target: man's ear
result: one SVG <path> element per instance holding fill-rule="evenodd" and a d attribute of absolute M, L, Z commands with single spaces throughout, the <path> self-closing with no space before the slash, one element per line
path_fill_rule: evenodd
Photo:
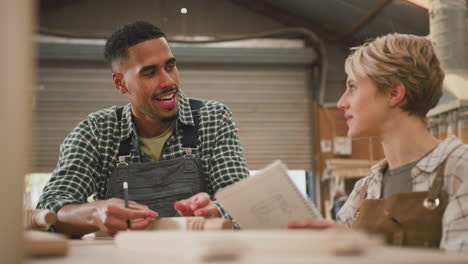
<path fill-rule="evenodd" d="M 113 80 L 113 84 L 116 89 L 122 94 L 126 94 L 128 91 L 126 84 L 124 80 L 123 75 L 122 73 L 113 73 L 112 76 Z"/>
<path fill-rule="evenodd" d="M 388 102 L 390 107 L 397 107 L 404 103 L 406 94 L 406 88 L 402 83 L 398 83 L 388 89 L 387 94 L 386 92 Z"/>

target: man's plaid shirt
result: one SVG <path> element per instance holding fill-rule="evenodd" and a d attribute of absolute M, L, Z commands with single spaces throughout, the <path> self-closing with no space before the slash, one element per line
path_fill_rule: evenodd
<path fill-rule="evenodd" d="M 418 162 L 411 171 L 413 191 L 428 191 L 439 168 L 443 161 L 447 159 L 444 175 L 444 184 L 443 189 L 449 196 L 449 202 L 443 215 L 442 224 L 442 235 L 440 248 L 444 249 L 460 251 L 468 251 L 468 145 L 464 145 L 458 138 L 451 136 L 443 141 L 430 153 Z M 382 187 L 382 170 L 387 167 L 387 162 L 383 160 L 371 168 L 371 175 L 358 181 L 348 199 L 338 214 L 338 221 L 351 227 L 363 199 L 380 199 Z M 449 154 L 456 146 L 461 146 Z M 425 220 L 421 219 L 421 224 Z"/>
<path fill-rule="evenodd" d="M 129 104 L 124 107 L 122 115 L 121 129 L 116 116 L 116 106 L 89 114 L 88 118 L 79 123 L 65 139 L 60 148 L 59 160 L 50 180 L 44 189 L 37 207 L 45 209 L 50 209 L 56 212 L 64 206 L 70 204 L 79 204 L 87 202 L 88 197 L 94 195 L 94 199 L 104 199 L 106 179 L 113 171 L 117 163 L 117 155 L 120 142 L 130 138 L 132 142 L 130 152 L 132 156 L 129 160 L 133 163 L 150 162 L 149 158 L 140 150 L 138 137 L 132 118 L 131 108 Z M 236 127 L 232 119 L 232 114 L 226 106 L 218 102 L 208 100 L 200 110 L 201 115 L 198 136 L 198 142 L 199 150 L 194 152 L 200 155 L 203 173 L 206 178 L 208 193 L 212 196 L 219 190 L 248 176 L 246 161 L 242 154 L 242 150 Z M 188 98 L 179 91 L 179 114 L 176 123 L 176 131 L 167 141 L 160 160 L 172 159 L 182 157 L 185 153 L 181 148 L 182 137 L 181 124 L 194 125 Z M 222 216 L 227 216 L 220 206 L 216 204 Z"/>

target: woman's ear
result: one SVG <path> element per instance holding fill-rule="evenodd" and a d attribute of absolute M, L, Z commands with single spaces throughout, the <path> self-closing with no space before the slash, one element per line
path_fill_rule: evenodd
<path fill-rule="evenodd" d="M 114 73 L 112 74 L 113 80 L 113 84 L 116 89 L 122 94 L 126 94 L 128 91 L 127 87 L 123 77 L 123 74 L 119 73 Z"/>
<path fill-rule="evenodd" d="M 406 92 L 406 88 L 402 83 L 398 83 L 388 89 L 386 96 L 389 103 L 390 107 L 398 107 L 402 104 L 404 103 L 405 99 Z"/>

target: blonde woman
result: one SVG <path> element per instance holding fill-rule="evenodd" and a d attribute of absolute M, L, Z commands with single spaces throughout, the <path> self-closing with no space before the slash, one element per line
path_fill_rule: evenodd
<path fill-rule="evenodd" d="M 453 136 L 441 141 L 430 135 L 425 120 L 427 112 L 437 104 L 442 94 L 442 83 L 444 75 L 430 41 L 423 37 L 401 34 L 389 34 L 357 48 L 346 60 L 345 69 L 348 76 L 345 92 L 338 102 L 338 107 L 343 109 L 348 127 L 348 136 L 352 138 L 367 136 L 377 137 L 383 146 L 385 159 L 372 167 L 370 175 L 357 182 L 352 193 L 338 214 L 337 221 L 313 219 L 301 219 L 290 223 L 289 228 L 325 228 L 346 226 L 384 235 L 388 243 L 395 245 L 437 247 L 444 249 L 468 251 L 468 146 Z"/>

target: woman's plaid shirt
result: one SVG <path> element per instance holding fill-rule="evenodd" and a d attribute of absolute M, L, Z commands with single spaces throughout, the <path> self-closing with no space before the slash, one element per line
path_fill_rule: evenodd
<path fill-rule="evenodd" d="M 430 153 L 425 157 L 419 161 L 411 171 L 413 191 L 427 191 L 430 187 L 440 165 L 447 158 L 444 175 L 444 185 L 443 189 L 449 196 L 449 202 L 444 212 L 442 225 L 442 236 L 440 248 L 444 249 L 460 251 L 468 251 L 468 145 L 464 145 L 458 138 L 451 136 L 443 141 Z M 358 181 L 348 199 L 338 214 L 338 221 L 351 227 L 363 199 L 380 199 L 382 187 L 382 172 L 388 163 L 384 160 L 372 167 L 370 176 L 364 178 Z M 454 150 L 450 155 L 451 151 L 459 145 L 463 145 Z M 424 222 L 423 218 L 420 222 Z"/>

